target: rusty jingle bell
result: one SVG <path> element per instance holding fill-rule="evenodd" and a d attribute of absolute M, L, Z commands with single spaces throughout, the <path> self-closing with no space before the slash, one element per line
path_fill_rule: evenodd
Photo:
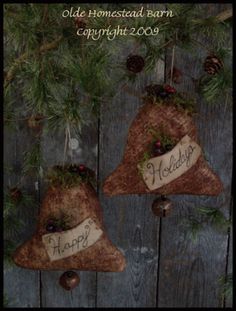
<path fill-rule="evenodd" d="M 77 273 L 73 271 L 65 271 L 61 276 L 59 280 L 59 284 L 66 290 L 71 290 L 73 289 L 79 284 L 80 280 L 80 279 Z"/>
<path fill-rule="evenodd" d="M 159 198 L 155 199 L 152 205 L 152 210 L 155 215 L 160 217 L 164 217 L 169 216 L 173 208 L 173 204 L 172 201 L 163 196 L 162 196 Z"/>

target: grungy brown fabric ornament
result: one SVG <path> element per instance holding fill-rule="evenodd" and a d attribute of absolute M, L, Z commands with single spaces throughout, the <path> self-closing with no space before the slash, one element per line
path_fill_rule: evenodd
<path fill-rule="evenodd" d="M 147 96 L 144 104 L 140 109 L 129 130 L 126 147 L 122 161 L 114 171 L 106 179 L 103 186 L 103 190 L 106 195 L 111 196 L 122 194 L 138 194 L 153 193 L 162 195 L 179 194 L 206 195 L 212 196 L 217 195 L 224 189 L 219 178 L 212 170 L 205 159 L 198 140 L 197 130 L 191 115 L 193 108 L 191 101 L 185 99 L 182 95 L 178 94 L 174 88 L 165 85 L 155 89 L 155 96 Z"/>
<path fill-rule="evenodd" d="M 30 240 L 21 245 L 15 252 L 13 258 L 15 263 L 23 268 L 43 270 L 75 270 L 104 271 L 116 272 L 124 270 L 126 263 L 123 254 L 112 244 L 107 235 L 104 227 L 101 208 L 95 191 L 91 183 L 91 171 L 83 165 L 77 166 L 75 165 L 62 167 L 58 166 L 53 168 L 49 177 L 50 184 L 40 210 L 37 230 Z"/>

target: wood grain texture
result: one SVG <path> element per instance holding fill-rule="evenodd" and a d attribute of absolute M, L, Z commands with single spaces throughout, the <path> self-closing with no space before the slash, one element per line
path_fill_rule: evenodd
<path fill-rule="evenodd" d="M 8 268 L 6 267 L 4 271 L 4 292 L 9 302 L 9 307 L 40 307 L 40 300 L 39 271 L 29 271 L 13 265 L 12 267 Z M 8 167 L 13 168 L 13 172 L 9 173 L 5 172 L 4 181 L 4 186 L 14 187 L 20 180 L 23 161 L 23 153 L 27 150 L 34 139 L 25 121 L 21 121 L 16 130 L 4 131 L 4 164 Z M 36 223 L 37 205 L 32 206 L 27 206 L 21 207 L 18 214 L 24 223 L 24 225 L 17 236 L 19 244 L 28 239 L 33 231 Z M 33 196 L 36 201 L 38 200 L 38 192 L 35 188 L 35 183 L 37 180 L 33 178 L 28 178 L 24 180 L 23 179 L 20 187 L 24 192 Z"/>
<path fill-rule="evenodd" d="M 191 216 L 197 219 L 196 207 L 204 206 L 214 207 L 218 208 L 227 215 L 229 210 L 231 195 L 232 163 L 232 113 L 228 102 L 220 103 L 213 105 L 209 105 L 198 99 L 198 110 L 201 117 L 196 120 L 198 126 L 200 139 L 203 149 L 211 167 L 218 173 L 224 185 L 224 192 L 219 196 L 215 198 L 205 197 L 181 196 L 182 197 L 172 196 L 176 205 L 174 214 L 170 217 L 163 220 L 161 227 L 160 270 L 158 297 L 158 307 L 223 307 L 223 301 L 220 288 L 219 277 L 224 277 L 227 257 L 227 232 L 220 232 L 214 229 L 209 225 L 203 228 L 198 237 L 195 243 L 190 239 L 186 237 L 189 229 L 183 225 L 183 219 L 187 219 Z M 180 69 L 185 73 L 196 78 L 202 74 L 202 69 L 201 62 L 197 62 L 191 54 L 187 54 L 177 48 L 176 53 L 175 62 Z M 191 80 L 184 74 L 183 84 L 177 87 L 178 90 L 187 91 L 194 95 L 194 89 Z M 202 49 L 197 51 L 199 60 L 204 59 L 205 55 Z M 170 58 L 171 54 L 167 60 L 167 65 Z M 214 13 L 208 11 L 208 14 Z"/>
<path fill-rule="evenodd" d="M 96 272 L 82 272 L 78 271 L 81 281 L 78 287 L 77 287 L 71 292 L 66 291 L 59 286 L 59 278 L 63 271 L 59 272 L 43 271 L 41 274 L 41 287 L 42 307 L 94 307 L 96 298 Z M 97 124 L 96 120 L 91 120 L 94 121 L 92 126 L 87 127 L 87 126 L 82 129 L 81 137 L 78 137 L 75 133 L 71 132 L 71 137 L 76 138 L 79 142 L 79 147 L 75 150 L 67 149 L 65 162 L 83 163 L 90 168 L 96 171 L 97 165 Z M 64 146 L 64 133 L 50 134 L 44 133 L 43 138 L 42 145 L 44 161 L 46 164 L 45 170 L 51 166 L 61 164 L 63 160 Z M 46 185 L 44 183 L 42 193 L 42 198 L 45 192 Z"/>
<path fill-rule="evenodd" d="M 127 267 L 125 271 L 119 274 L 103 273 L 98 273 L 97 302 L 97 307 L 156 307 L 156 301 L 157 270 L 158 262 L 158 247 L 159 219 L 155 218 L 151 211 L 151 206 L 154 196 L 142 196 L 136 195 L 118 196 L 111 198 L 106 197 L 103 193 L 100 186 L 100 197 L 101 203 L 104 209 L 104 218 L 108 233 L 114 244 L 122 250 L 126 257 L 127 263 Z M 129 127 L 136 114 L 141 104 L 140 100 L 127 94 L 122 89 L 108 107 L 103 106 L 101 111 L 100 134 L 99 163 L 99 179 L 101 187 L 105 179 L 114 169 L 122 159 Z M 142 94 L 145 86 L 151 82 L 156 80 L 158 74 L 158 81 L 163 83 L 164 71 L 163 65 L 160 61 L 153 76 L 141 74 L 132 88 Z M 130 50 L 130 46 L 122 55 L 125 60 L 126 58 L 125 53 Z"/>
<path fill-rule="evenodd" d="M 127 266 L 125 271 L 117 274 L 111 273 L 98 273 L 97 286 L 97 307 L 155 307 L 156 303 L 158 252 L 159 222 L 158 218 L 153 217 L 151 210 L 151 206 L 154 196 L 141 196 L 137 195 L 119 196 L 111 198 L 106 197 L 102 191 L 102 185 L 106 177 L 112 172 L 122 159 L 126 142 L 129 127 L 136 114 L 142 102 L 136 97 L 130 95 L 122 89 L 110 103 L 102 106 L 101 112 L 100 123 L 99 158 L 99 169 L 100 201 L 104 211 L 104 220 L 108 230 L 108 234 L 112 241 L 125 255 L 127 262 Z M 144 90 L 145 86 L 154 81 L 163 82 L 164 74 L 163 62 L 159 62 L 152 75 L 143 73 L 140 73 L 136 82 L 131 87 L 134 93 L 136 92 L 141 95 Z M 124 61 L 133 49 L 129 42 L 125 43 L 116 60 L 117 63 Z"/>
<path fill-rule="evenodd" d="M 233 235 L 232 226 L 230 231 L 228 243 L 229 243 L 229 248 L 228 259 L 227 263 L 228 263 L 226 271 L 226 275 L 228 276 L 232 276 L 233 274 L 233 269 L 232 265 L 233 261 Z M 232 307 L 233 304 L 232 297 L 231 295 L 225 297 L 225 307 Z M 232 207 L 233 209 L 233 205 L 232 203 Z M 233 296 L 233 293 L 232 294 Z"/>

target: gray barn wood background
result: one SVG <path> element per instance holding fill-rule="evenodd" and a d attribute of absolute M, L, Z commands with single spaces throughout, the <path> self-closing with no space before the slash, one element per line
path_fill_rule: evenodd
<path fill-rule="evenodd" d="M 79 272 L 81 280 L 80 285 L 71 292 L 64 291 L 57 282 L 62 271 L 54 272 L 32 271 L 16 267 L 6 268 L 4 272 L 4 289 L 10 301 L 9 307 L 213 307 L 230 307 L 233 303 L 223 296 L 219 279 L 232 272 L 232 242 L 230 233 L 217 231 L 210 226 L 204 226 L 195 243 L 187 237 L 187 230 L 182 221 L 192 215 L 197 218 L 196 207 L 203 206 L 217 207 L 229 217 L 231 202 L 232 158 L 232 115 L 231 106 L 228 101 L 208 105 L 200 99 L 196 93 L 191 77 L 198 78 L 202 71 L 202 63 L 207 53 L 200 48 L 194 55 L 176 49 L 175 64 L 184 73 L 183 83 L 177 86 L 178 90 L 190 93 L 198 99 L 199 116 L 196 121 L 202 146 L 213 169 L 217 172 L 224 184 L 225 191 L 217 197 L 192 196 L 188 195 L 169 196 L 176 203 L 172 215 L 162 220 L 151 213 L 151 205 L 155 195 L 131 195 L 108 198 L 102 193 L 102 182 L 115 168 L 122 158 L 129 127 L 142 103 L 137 97 L 131 95 L 123 90 L 119 91 L 111 103 L 101 106 L 100 120 L 94 119 L 91 126 L 83 128 L 78 150 L 68 152 L 68 160 L 85 164 L 97 172 L 98 180 L 98 193 L 103 211 L 105 224 L 109 235 L 114 244 L 122 250 L 127 260 L 127 269 L 122 273 Z M 4 161 L 10 166 L 14 166 L 14 174 L 5 172 L 5 185 L 13 184 L 19 181 L 24 152 L 35 139 L 25 123 L 21 122 L 16 132 L 4 131 Z M 41 140 L 44 160 L 48 167 L 63 161 L 64 136 L 60 134 L 52 136 L 48 133 L 44 133 Z M 153 74 L 141 73 L 132 88 L 141 94 L 145 86 L 151 82 L 164 82 L 171 64 L 171 53 L 167 53 L 165 62 L 159 62 Z M 20 212 L 25 225 L 20 238 L 22 242 L 31 237 L 36 227 L 38 208 L 28 207 Z M 24 181 L 24 188 L 36 198 L 40 204 L 45 192 L 44 182 L 30 177 Z M 216 14 L 229 7 L 229 4 L 205 4 L 207 14 Z M 124 60 L 132 50 L 128 43 L 123 45 L 118 57 L 120 62 Z M 35 187 L 36 182 L 39 186 L 37 191 Z M 228 44 L 232 45 L 231 36 Z"/>

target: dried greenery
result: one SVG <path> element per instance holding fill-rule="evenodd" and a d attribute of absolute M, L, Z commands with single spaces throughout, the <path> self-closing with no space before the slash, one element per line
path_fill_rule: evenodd
<path fill-rule="evenodd" d="M 147 132 L 151 134 L 152 135 L 152 139 L 151 143 L 149 143 L 144 153 L 140 162 L 139 163 L 139 172 L 142 176 L 143 168 L 143 167 L 146 161 L 147 161 L 153 157 L 153 144 L 158 140 L 160 140 L 164 150 L 167 145 L 172 147 L 170 148 L 172 148 L 176 145 L 177 141 L 168 135 L 167 136 L 165 128 L 163 125 L 159 127 L 161 128 L 157 130 L 153 128 L 149 128 Z"/>
<path fill-rule="evenodd" d="M 173 105 L 179 110 L 183 111 L 188 114 L 192 114 L 196 112 L 196 100 L 192 98 L 191 98 L 185 93 L 176 93 L 166 98 L 162 98 L 159 96 L 149 96 L 153 102 L 157 105 Z"/>
<path fill-rule="evenodd" d="M 63 166 L 58 165 L 50 169 L 49 169 L 46 180 L 53 186 L 61 186 L 67 188 L 69 188 L 73 186 L 79 185 L 82 183 L 90 183 L 95 186 L 96 181 L 94 172 L 88 168 L 85 168 L 83 172 L 79 171 L 79 166 L 75 164 L 67 164 Z"/>

